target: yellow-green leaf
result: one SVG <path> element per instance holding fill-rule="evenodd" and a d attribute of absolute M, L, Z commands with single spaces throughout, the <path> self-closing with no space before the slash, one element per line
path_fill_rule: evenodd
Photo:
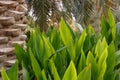
<path fill-rule="evenodd" d="M 112 14 L 112 13 L 109 9 L 108 14 L 108 19 L 110 26 L 112 30 L 112 39 L 115 40 L 116 33 L 116 29 L 114 17 Z"/>
<path fill-rule="evenodd" d="M 86 37 L 87 33 L 86 35 L 86 30 L 84 30 L 81 35 L 79 39 L 76 43 L 76 48 L 75 46 L 76 50 L 76 60 L 77 62 L 80 56 L 81 51 L 83 51 L 83 47 Z"/>
<path fill-rule="evenodd" d="M 102 41 L 102 48 L 104 49 L 108 47 L 108 45 L 106 41 L 105 36 Z"/>
<path fill-rule="evenodd" d="M 75 67 L 73 62 L 71 61 L 64 75 L 62 80 L 76 80 L 77 79 L 77 75 Z"/>
<path fill-rule="evenodd" d="M 79 74 L 77 80 L 91 80 L 91 68 L 90 64 L 82 70 Z M 74 78 L 73 80 L 75 80 Z"/>
<path fill-rule="evenodd" d="M 60 35 L 64 44 L 68 47 L 69 53 L 70 56 L 73 61 L 74 61 L 75 57 L 75 51 L 73 45 L 74 47 L 74 43 L 71 32 L 70 31 L 70 30 L 63 19 L 64 18 L 61 18 L 60 27 Z"/>
<path fill-rule="evenodd" d="M 104 80 L 104 76 L 106 69 L 106 62 L 108 54 L 107 48 L 105 48 L 105 49 L 102 53 L 99 59 L 98 64 L 98 71 L 99 75 L 97 80 Z"/>
<path fill-rule="evenodd" d="M 42 70 L 42 74 L 43 80 L 47 80 L 47 78 L 44 70 Z"/>
<path fill-rule="evenodd" d="M 102 43 L 100 39 L 99 39 L 96 45 L 95 52 L 96 58 L 98 58 L 101 54 L 103 52 Z"/>
<path fill-rule="evenodd" d="M 41 69 L 39 65 L 32 52 L 30 51 L 32 50 L 29 50 L 30 54 L 31 61 L 32 67 L 36 77 L 37 77 L 37 80 L 43 80 L 42 76 Z"/>
<path fill-rule="evenodd" d="M 3 67 L 2 69 L 2 73 L 1 71 L 2 76 L 2 80 L 10 80 L 7 75 Z"/>
<path fill-rule="evenodd" d="M 63 19 L 64 18 L 61 18 L 60 27 L 60 34 L 64 43 L 64 44 L 68 46 L 73 44 L 72 34 L 71 33 L 68 27 Z"/>

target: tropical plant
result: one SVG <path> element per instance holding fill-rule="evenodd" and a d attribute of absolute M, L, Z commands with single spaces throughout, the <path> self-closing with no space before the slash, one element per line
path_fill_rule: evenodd
<path fill-rule="evenodd" d="M 102 30 L 99 34 L 95 34 L 94 29 L 89 25 L 80 35 L 76 33 L 73 32 L 69 26 L 68 24 L 67 26 L 65 22 L 62 17 L 60 25 L 60 30 L 55 29 L 54 27 L 50 27 L 50 28 L 47 34 L 42 33 L 36 28 L 32 31 L 31 32 L 30 38 L 27 44 L 27 49 L 25 50 L 20 46 L 17 43 L 15 49 L 16 56 L 18 60 L 12 68 L 7 72 L 2 68 L 2 80 L 18 80 L 17 76 L 18 68 L 18 62 L 19 62 L 22 68 L 23 72 L 23 80 L 62 80 L 112 80 L 119 80 L 120 78 L 119 74 L 120 56 L 120 50 L 118 50 L 117 51 L 115 42 L 116 32 L 115 22 L 113 16 L 109 10 L 108 15 L 108 20 L 106 20 L 103 16 L 102 23 Z M 13 74 L 15 75 L 13 77 L 12 73 Z"/>
<path fill-rule="evenodd" d="M 88 20 L 93 12 L 94 12 L 93 9 L 93 7 L 94 1 L 90 0 L 83 0 L 85 1 L 81 0 L 40 0 L 42 1 L 36 0 L 30 0 L 32 1 L 28 4 L 30 4 L 30 8 L 33 9 L 33 15 L 36 19 L 36 21 L 39 25 L 42 31 L 46 31 L 46 28 L 47 30 L 49 24 L 57 25 L 59 28 L 59 25 L 58 25 L 60 21 L 61 15 L 69 24 L 72 23 L 73 23 L 73 17 L 75 18 L 75 22 L 77 23 L 81 23 L 82 25 L 87 24 L 88 24 Z"/>
<path fill-rule="evenodd" d="M 29 7 L 33 12 L 33 16 L 40 27 L 41 31 L 45 31 L 49 28 L 47 27 L 52 24 L 56 26 L 56 25 L 59 26 L 59 24 L 61 16 L 64 17 L 65 21 L 69 23 L 70 25 L 73 21 L 74 23 L 73 18 L 75 18 L 75 23 L 78 23 L 85 27 L 87 25 L 91 22 L 91 18 L 92 18 L 92 22 L 95 16 L 92 15 L 97 15 L 98 18 L 97 19 L 100 19 L 103 12 L 105 16 L 106 14 L 107 16 L 107 11 L 109 8 L 114 12 L 116 12 L 116 7 L 117 6 L 113 5 L 119 3 L 114 0 L 28 0 L 29 4 L 28 2 Z M 113 14 L 116 15 L 116 14 L 117 13 Z M 96 21 L 96 19 L 94 20 Z"/>

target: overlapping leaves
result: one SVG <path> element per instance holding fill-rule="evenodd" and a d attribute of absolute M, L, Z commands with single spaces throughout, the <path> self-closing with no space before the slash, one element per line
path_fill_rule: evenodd
<path fill-rule="evenodd" d="M 31 32 L 30 40 L 27 44 L 27 49 L 25 50 L 21 47 L 18 45 L 16 45 L 16 50 L 15 50 L 18 61 L 13 66 L 9 71 L 5 72 L 5 71 L 2 67 L 2 79 L 5 80 L 18 80 L 18 62 L 19 62 L 23 70 L 23 79 L 26 80 L 35 80 L 33 79 L 42 80 L 115 80 L 116 76 L 119 73 L 115 73 L 116 67 L 119 68 L 120 60 L 119 56 L 119 51 L 115 53 L 115 43 L 114 45 L 115 37 L 115 26 L 114 22 L 110 23 L 111 21 L 115 21 L 114 20 L 110 12 L 109 14 L 109 19 L 113 19 L 112 20 L 108 20 L 108 23 L 103 17 L 102 23 L 102 27 L 101 36 L 96 39 L 96 36 L 92 27 L 88 25 L 88 28 L 84 30 L 80 36 L 76 36 L 70 29 L 66 24 L 62 18 L 61 20 L 60 27 L 60 31 L 57 31 L 57 30 L 53 28 L 47 35 L 43 33 L 39 32 L 39 30 L 35 29 Z M 108 28 L 109 30 L 110 31 L 106 32 L 103 31 L 107 31 Z M 58 42 L 56 44 L 53 42 Z M 11 75 L 14 74 L 14 76 Z"/>

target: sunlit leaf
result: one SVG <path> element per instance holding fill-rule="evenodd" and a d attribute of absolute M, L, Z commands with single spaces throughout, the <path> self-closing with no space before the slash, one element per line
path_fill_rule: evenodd
<path fill-rule="evenodd" d="M 42 74 L 43 80 L 47 80 L 47 78 L 44 70 L 42 70 Z"/>
<path fill-rule="evenodd" d="M 106 70 L 107 64 L 106 62 L 108 54 L 107 48 L 105 48 L 100 57 L 98 63 L 98 71 L 99 77 L 98 75 L 98 80 L 104 80 L 104 75 Z"/>
<path fill-rule="evenodd" d="M 103 51 L 102 43 L 100 39 L 99 39 L 96 45 L 95 50 L 95 54 L 96 58 L 100 58 L 99 57 Z"/>
<path fill-rule="evenodd" d="M 105 36 L 102 41 L 102 48 L 104 49 L 108 47 L 108 45 L 106 41 Z"/>
<path fill-rule="evenodd" d="M 91 68 L 90 64 L 82 70 L 79 74 L 77 80 L 91 80 Z"/>
<path fill-rule="evenodd" d="M 71 59 L 74 61 L 75 57 L 75 53 L 74 44 L 72 43 L 74 43 L 71 32 L 70 31 L 68 27 L 63 19 L 64 18 L 61 18 L 60 27 L 60 35 L 64 43 L 68 48 Z"/>
<path fill-rule="evenodd" d="M 76 60 L 77 62 L 80 56 L 81 51 L 83 51 L 83 48 L 84 42 L 86 38 L 86 30 L 84 30 L 81 35 L 80 37 L 76 43 L 76 48 L 75 46 L 76 52 Z"/>
<path fill-rule="evenodd" d="M 64 75 L 62 80 L 76 80 L 77 79 L 77 75 L 75 67 L 73 62 L 71 61 Z"/>
<path fill-rule="evenodd" d="M 7 75 L 3 67 L 2 69 L 2 73 L 1 71 L 2 79 L 3 80 L 10 80 Z"/>
<path fill-rule="evenodd" d="M 110 26 L 112 30 L 112 39 L 115 40 L 116 32 L 116 30 L 115 21 L 111 11 L 109 9 L 108 12 L 108 19 Z"/>
<path fill-rule="evenodd" d="M 40 67 L 32 52 L 31 51 L 30 49 L 29 52 L 30 50 L 30 55 L 32 67 L 36 77 L 37 77 L 37 80 L 43 80 L 42 76 L 42 72 Z"/>

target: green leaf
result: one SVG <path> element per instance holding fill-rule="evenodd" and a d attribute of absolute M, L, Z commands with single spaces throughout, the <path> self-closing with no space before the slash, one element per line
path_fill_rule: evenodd
<path fill-rule="evenodd" d="M 72 35 L 68 27 L 64 21 L 62 17 L 61 19 L 60 26 L 60 35 L 64 44 L 68 47 L 69 53 L 70 56 L 73 61 L 74 61 L 75 57 L 75 51 L 73 45 L 74 47 L 74 42 L 72 36 Z"/>
<path fill-rule="evenodd" d="M 56 54 L 56 58 L 54 62 L 55 63 L 55 67 L 56 67 L 60 77 L 64 77 L 63 76 L 66 69 L 66 65 L 68 65 L 70 60 L 70 56 L 68 52 L 67 54 L 66 48 L 68 47 L 64 46 L 66 47 L 63 47 L 58 50 L 57 50 L 55 54 Z"/>
<path fill-rule="evenodd" d="M 18 80 L 18 61 L 16 61 L 16 62 L 7 72 L 7 74 L 10 80 Z"/>
<path fill-rule="evenodd" d="M 76 43 L 76 60 L 77 62 L 80 56 L 80 54 L 83 49 L 84 42 L 86 38 L 86 30 L 84 30 L 81 35 L 79 39 Z"/>
<path fill-rule="evenodd" d="M 109 22 L 106 20 L 105 19 L 104 15 L 102 18 L 102 30 L 101 31 L 102 37 L 105 37 L 107 41 L 108 44 L 110 44 L 113 39 L 112 34 L 112 28 L 110 26 Z"/>
<path fill-rule="evenodd" d="M 86 33 L 90 34 L 91 35 L 95 33 L 93 27 L 91 25 L 88 25 L 87 29 L 86 27 Z"/>
<path fill-rule="evenodd" d="M 75 67 L 73 62 L 71 61 L 64 75 L 62 80 L 76 80 L 77 79 L 77 75 Z"/>
<path fill-rule="evenodd" d="M 99 58 L 99 57 L 103 51 L 102 44 L 101 40 L 99 39 L 96 45 L 95 50 L 95 57 L 98 58 Z"/>
<path fill-rule="evenodd" d="M 22 68 L 23 76 L 23 80 L 30 80 L 29 72 L 28 72 L 27 68 L 26 68 L 24 63 L 22 63 Z"/>
<path fill-rule="evenodd" d="M 77 80 L 91 80 L 91 68 L 90 64 L 82 70 L 79 74 Z M 75 80 L 74 78 L 73 80 Z"/>
<path fill-rule="evenodd" d="M 48 57 L 47 58 L 54 54 L 55 52 L 54 48 L 53 47 L 49 41 L 48 41 L 46 37 L 42 36 L 43 38 L 43 40 L 45 44 L 44 44 L 47 51 L 46 52 L 45 58 L 47 55 Z"/>
<path fill-rule="evenodd" d="M 45 60 L 47 60 L 49 56 L 47 52 L 46 53 L 47 49 L 46 51 L 46 46 L 45 41 L 44 41 L 42 36 L 45 36 L 41 34 L 37 28 L 36 28 L 32 31 L 29 42 L 28 43 L 28 48 L 31 48 L 32 53 L 33 51 L 34 57 L 35 55 L 39 63 L 44 64 L 40 66 L 42 67 L 46 67 L 46 63 Z M 47 48 L 48 48 L 48 47 L 47 46 Z M 28 52 L 29 52 L 29 51 L 28 50 Z"/>
<path fill-rule="evenodd" d="M 112 72 L 114 72 L 115 62 L 115 49 L 114 42 L 112 42 L 108 47 L 108 55 L 107 59 L 106 63 L 107 61 L 107 66 L 105 75 L 104 76 L 104 80 L 115 80 L 114 77 L 115 74 Z"/>
<path fill-rule="evenodd" d="M 85 67 L 86 65 L 86 61 L 85 54 L 82 49 L 81 54 L 81 56 L 78 64 L 77 71 L 78 73 L 82 71 Z"/>
<path fill-rule="evenodd" d="M 115 23 L 114 16 L 113 16 L 111 11 L 110 10 L 109 8 L 108 13 L 108 20 L 111 27 L 115 27 Z"/>
<path fill-rule="evenodd" d="M 89 51 L 89 54 L 88 52 L 86 63 L 87 65 L 91 64 L 91 74 L 92 80 L 97 80 L 98 74 L 99 76 L 98 71 L 98 69 L 96 61 L 92 53 Z"/>
<path fill-rule="evenodd" d="M 94 37 L 95 39 L 94 34 L 95 36 L 94 31 L 91 25 L 89 25 L 86 29 L 86 34 L 87 34 L 83 45 L 83 49 L 85 53 L 86 54 L 93 46 L 95 42 Z"/>
<path fill-rule="evenodd" d="M 83 49 L 83 45 L 87 34 L 86 35 L 86 30 L 84 30 L 81 35 L 77 43 L 76 44 L 76 53 L 80 53 L 75 56 L 78 56 L 80 54 L 81 49 Z"/>
<path fill-rule="evenodd" d="M 44 52 L 44 46 L 43 37 L 42 39 L 41 34 L 37 28 L 36 27 L 34 31 L 32 31 L 29 42 L 28 43 L 28 48 L 31 48 L 31 50 L 38 60 L 40 62 L 44 65 L 44 62 L 43 64 L 45 57 L 44 59 L 44 55 L 46 55 Z"/>
<path fill-rule="evenodd" d="M 101 33 L 103 37 L 105 36 L 110 28 L 110 26 L 108 22 L 106 21 L 104 16 L 102 16 L 102 28 Z"/>
<path fill-rule="evenodd" d="M 106 69 L 107 65 L 106 62 L 108 54 L 107 48 L 105 48 L 105 49 L 102 53 L 99 59 L 98 64 L 98 73 L 99 75 L 97 80 L 104 80 L 104 76 Z"/>
<path fill-rule="evenodd" d="M 31 61 L 30 63 L 30 59 L 28 55 L 25 51 L 20 45 L 16 44 L 15 47 L 15 53 L 17 58 L 20 63 L 23 61 L 26 66 L 30 65 Z"/>
<path fill-rule="evenodd" d="M 60 34 L 65 45 L 67 45 L 69 48 L 69 46 L 74 44 L 73 43 L 72 35 L 64 20 L 62 19 L 64 18 L 61 18 L 60 27 Z"/>
<path fill-rule="evenodd" d="M 49 62 L 50 70 L 53 76 L 54 80 L 60 80 L 60 78 L 56 68 L 53 62 Z"/>
<path fill-rule="evenodd" d="M 31 61 L 32 67 L 36 77 L 37 77 L 37 80 L 43 80 L 42 75 L 41 69 L 38 63 L 30 49 L 29 49 Z"/>
<path fill-rule="evenodd" d="M 1 72 L 2 76 L 2 80 L 10 80 L 7 75 L 3 67 L 2 66 L 2 71 Z"/>
<path fill-rule="evenodd" d="M 54 28 L 51 34 L 50 39 L 51 43 L 55 50 L 59 49 L 61 44 L 60 36 L 57 30 Z"/>
<path fill-rule="evenodd" d="M 54 49 L 51 44 L 48 40 L 46 36 L 45 35 L 40 33 L 39 30 L 35 29 L 31 34 L 31 35 L 30 39 L 28 43 L 28 47 L 31 48 L 32 52 L 33 52 L 34 56 L 36 56 L 37 59 L 40 64 L 43 64 L 40 66 L 46 68 L 47 66 L 47 61 L 50 56 L 54 53 L 55 53 Z"/>
<path fill-rule="evenodd" d="M 102 40 L 102 48 L 104 49 L 108 47 L 108 45 L 106 41 L 106 40 L 105 36 Z"/>
<path fill-rule="evenodd" d="M 116 33 L 116 29 L 114 17 L 112 14 L 112 13 L 109 9 L 108 14 L 108 19 L 110 26 L 112 30 L 112 39 L 115 40 Z"/>
<path fill-rule="evenodd" d="M 44 70 L 42 70 L 42 74 L 43 80 L 47 80 L 47 78 Z"/>

